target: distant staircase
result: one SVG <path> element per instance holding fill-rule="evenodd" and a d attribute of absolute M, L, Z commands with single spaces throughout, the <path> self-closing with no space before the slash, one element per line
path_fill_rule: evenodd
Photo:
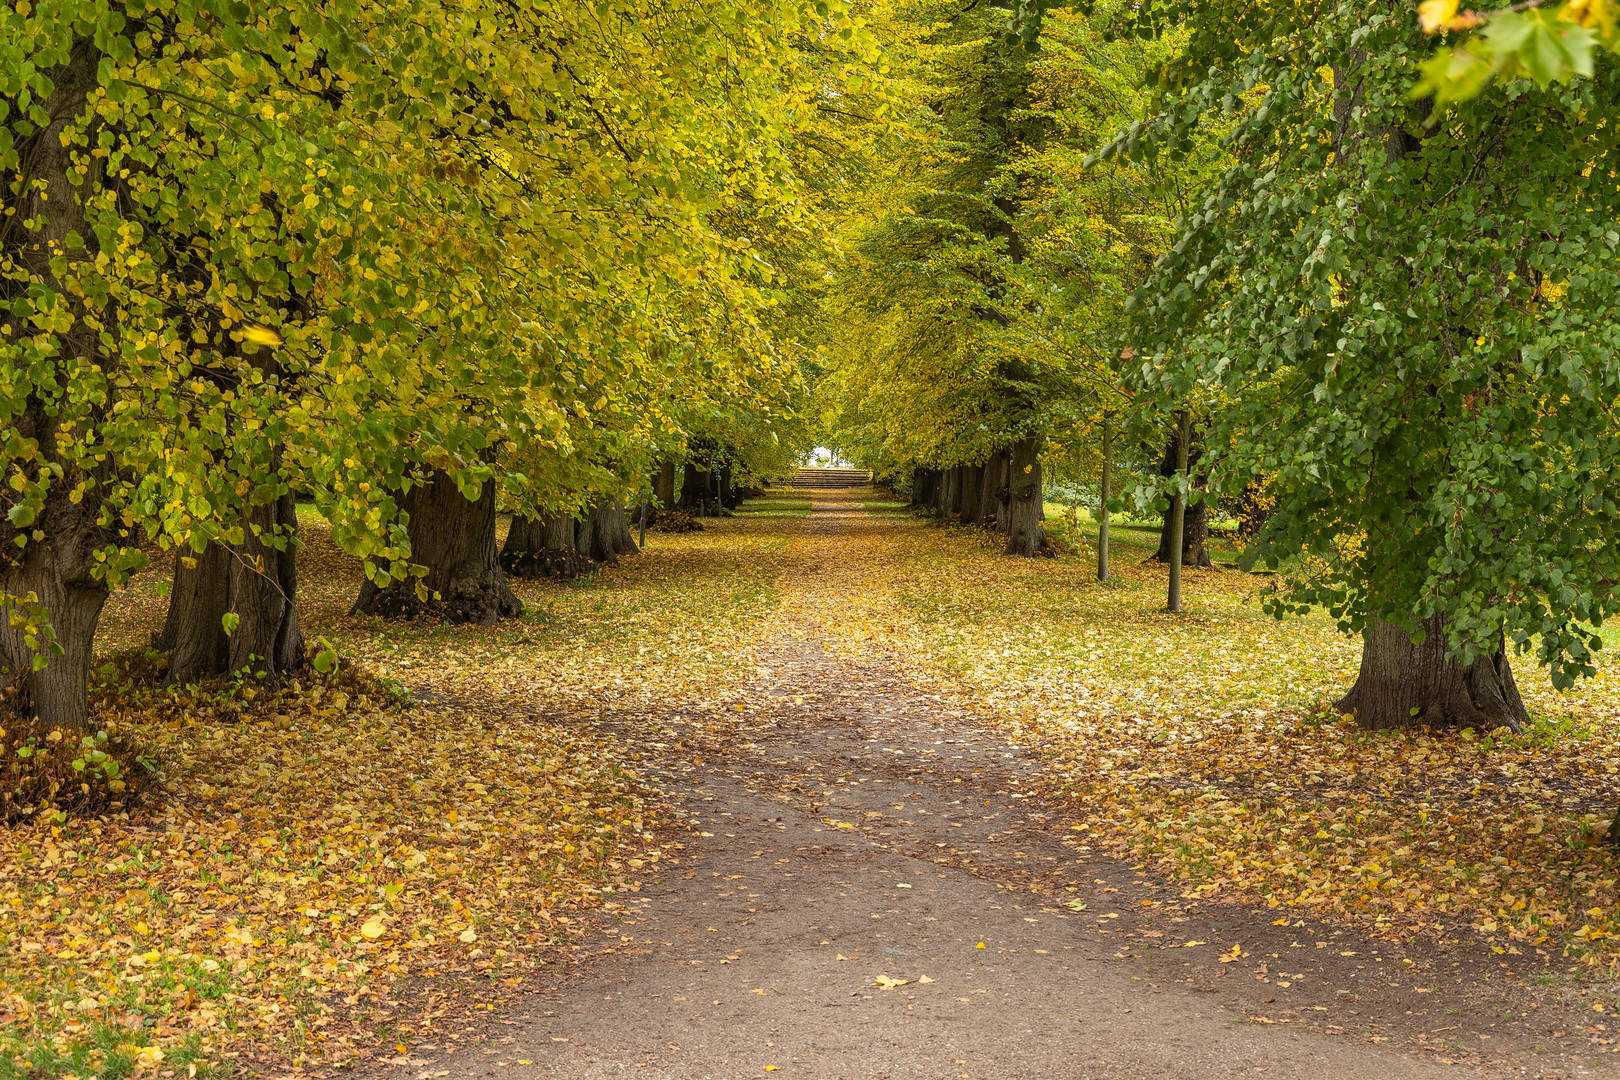
<path fill-rule="evenodd" d="M 829 467 L 827 468 L 801 468 L 790 482 L 792 487 L 811 489 L 840 489 L 870 485 L 872 477 L 869 470 L 843 467 Z"/>

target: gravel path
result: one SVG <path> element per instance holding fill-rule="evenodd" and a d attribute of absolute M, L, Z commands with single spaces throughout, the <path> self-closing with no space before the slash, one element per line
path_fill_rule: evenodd
<path fill-rule="evenodd" d="M 391 1076 L 686 1080 L 776 1075 L 831 1080 L 1176 1077 L 1406 1078 L 1470 1073 L 1586 1074 L 1566 1058 L 1527 1070 L 1491 1056 L 1491 1014 L 1478 1005 L 1477 971 L 1434 974 L 1439 990 L 1395 985 L 1397 949 L 1318 925 L 1275 925 L 1262 908 L 1195 904 L 1130 865 L 1091 851 L 1037 793 L 1039 763 L 909 679 L 889 655 L 829 653 L 816 630 L 788 615 L 758 655 L 758 678 L 746 697 L 759 702 L 724 741 L 703 745 L 700 735 L 655 764 L 688 832 L 678 859 L 636 894 L 614 950 L 522 1004 L 505 1024 L 452 1051 L 418 1046 Z M 806 533 L 833 536 L 858 527 L 864 513 L 847 492 L 819 493 Z M 785 591 L 830 589 L 825 562 L 810 558 L 788 572 Z M 1453 973 L 1468 1008 L 1446 1008 Z"/>

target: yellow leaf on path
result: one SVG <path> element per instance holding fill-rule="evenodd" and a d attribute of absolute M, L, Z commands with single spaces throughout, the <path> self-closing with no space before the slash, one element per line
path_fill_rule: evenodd
<path fill-rule="evenodd" d="M 766 990 L 761 988 L 762 989 L 755 989 L 751 992 L 758 995 L 762 996 L 766 996 L 767 992 Z"/>
<path fill-rule="evenodd" d="M 1183 947 L 1193 947 L 1207 945 L 1207 941 L 1195 940 L 1184 942 Z"/>
<path fill-rule="evenodd" d="M 921 984 L 929 984 L 936 981 L 925 975 L 921 975 L 917 981 Z"/>
<path fill-rule="evenodd" d="M 892 989 L 907 984 L 910 980 L 902 978 L 897 979 L 884 975 L 879 975 L 874 978 L 875 984 L 885 989 Z"/>
<path fill-rule="evenodd" d="M 975 949 L 986 949 L 987 947 L 984 942 L 980 942 L 975 945 Z"/>
<path fill-rule="evenodd" d="M 532 1065 L 534 1062 L 528 1059 L 519 1059 L 515 1062 L 520 1065 Z"/>
<path fill-rule="evenodd" d="M 458 940 L 464 943 L 471 943 L 477 940 L 477 934 L 474 929 L 469 928 L 458 934 Z"/>
<path fill-rule="evenodd" d="M 780 1067 L 772 1065 L 768 1065 L 764 1067 L 765 1071 L 777 1071 Z"/>
<path fill-rule="evenodd" d="M 373 917 L 365 922 L 360 929 L 362 936 L 369 940 L 375 940 L 383 935 L 386 929 L 385 925 L 379 918 Z"/>

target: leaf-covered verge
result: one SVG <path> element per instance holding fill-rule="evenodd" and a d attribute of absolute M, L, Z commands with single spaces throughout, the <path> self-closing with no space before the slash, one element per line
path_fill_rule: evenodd
<path fill-rule="evenodd" d="M 622 909 L 615 895 L 658 866 L 657 810 L 620 745 L 578 720 L 654 702 L 708 706 L 743 677 L 755 622 L 774 600 L 784 538 L 743 514 L 692 534 L 650 536 L 650 554 L 573 585 L 515 583 L 529 613 L 494 628 L 394 623 L 346 615 L 362 576 L 312 515 L 301 522 L 300 611 L 346 658 L 335 679 L 306 673 L 273 698 L 233 681 L 162 690 L 162 659 L 143 648 L 162 621 L 168 565 L 160 563 L 113 600 L 102 626 L 94 721 L 137 747 L 157 769 L 157 789 L 144 803 L 100 816 L 40 814 L 0 833 L 0 1077 L 89 1077 L 227 1071 L 244 1062 L 321 1069 L 375 1050 L 405 1053 L 446 1010 L 490 1007 Z M 450 995 L 422 1009 L 423 990 Z"/>
<path fill-rule="evenodd" d="M 904 534 L 867 586 L 894 588 L 916 628 L 908 637 L 917 660 L 953 674 L 963 694 L 1051 757 L 1078 828 L 1094 846 L 1148 862 L 1197 894 L 1271 905 L 1284 922 L 1307 914 L 1345 921 L 1387 935 L 1479 936 L 1500 952 L 1562 952 L 1608 974 L 1620 956 L 1619 854 L 1605 836 L 1616 803 L 1617 765 L 1611 752 L 1620 730 L 1614 667 L 1563 695 L 1522 658 L 1516 674 L 1535 723 L 1530 734 L 1504 738 L 1477 731 L 1366 734 L 1328 707 L 1354 681 L 1360 646 L 1321 616 L 1279 622 L 1259 612 L 1258 596 L 1272 580 L 1228 570 L 1189 572 L 1185 613 L 1163 613 L 1165 568 L 1142 561 L 1152 550 L 1116 531 L 1112 581 L 1099 586 L 1089 556 L 1032 561 L 1003 558 L 998 539 L 963 529 L 940 530 L 890 518 Z"/>

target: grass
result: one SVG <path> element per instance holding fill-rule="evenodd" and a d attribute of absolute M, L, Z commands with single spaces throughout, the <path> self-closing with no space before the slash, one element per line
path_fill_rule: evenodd
<path fill-rule="evenodd" d="M 1614 666 L 1572 693 L 1558 694 L 1543 673 L 1520 664 L 1517 676 L 1535 722 L 1523 736 L 1481 732 L 1366 733 L 1327 706 L 1354 681 L 1360 646 L 1320 615 L 1280 622 L 1261 614 L 1257 603 L 1276 579 L 1223 570 L 1188 570 L 1182 614 L 1163 612 L 1166 568 L 1146 562 L 1158 530 L 1121 528 L 1113 534 L 1113 587 L 1098 587 L 1090 550 L 1050 560 L 1005 559 L 998 539 L 971 528 L 927 528 L 924 522 L 886 516 L 865 587 L 891 593 L 904 619 L 895 621 L 918 666 L 948 675 L 960 695 L 1045 756 L 1054 766 L 1055 792 L 1070 803 L 1073 824 L 1092 846 L 1149 862 L 1199 896 L 1221 896 L 1343 920 L 1389 934 L 1476 935 L 1500 949 L 1564 950 L 1605 971 L 1620 958 L 1620 893 L 1612 848 L 1603 841 L 1620 772 L 1608 751 L 1620 733 Z"/>

